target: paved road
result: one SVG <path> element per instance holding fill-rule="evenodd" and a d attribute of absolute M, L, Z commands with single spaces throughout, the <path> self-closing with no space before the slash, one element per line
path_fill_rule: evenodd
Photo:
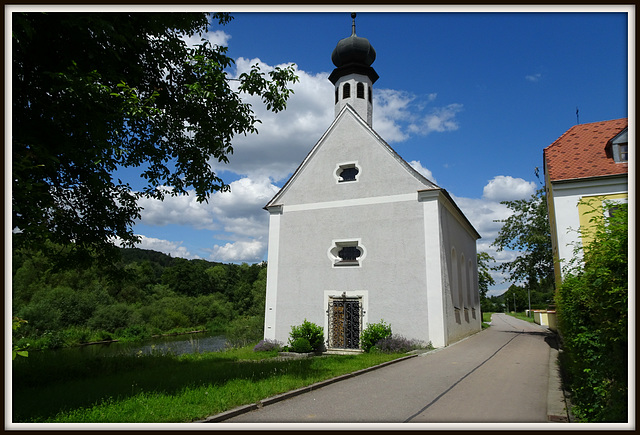
<path fill-rule="evenodd" d="M 555 341 L 546 328 L 502 314 L 493 314 L 492 327 L 446 348 L 431 352 L 320 388 L 227 420 L 224 422 L 255 423 L 259 422 L 296 423 L 316 422 L 329 423 L 418 422 L 422 423 L 469 422 L 504 423 L 547 422 L 547 403 L 550 371 L 549 356 Z"/>

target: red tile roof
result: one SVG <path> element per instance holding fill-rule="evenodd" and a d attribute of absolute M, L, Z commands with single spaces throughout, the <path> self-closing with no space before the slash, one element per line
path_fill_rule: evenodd
<path fill-rule="evenodd" d="M 628 118 L 575 125 L 544 150 L 544 158 L 549 177 L 551 181 L 621 174 L 628 173 L 628 163 L 615 163 L 611 153 L 607 154 L 605 150 L 606 144 L 628 126 Z"/>

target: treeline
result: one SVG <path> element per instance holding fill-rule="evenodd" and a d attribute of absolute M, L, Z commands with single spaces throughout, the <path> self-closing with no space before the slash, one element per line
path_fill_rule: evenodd
<path fill-rule="evenodd" d="M 481 298 L 481 308 L 483 312 L 503 312 L 512 311 L 523 312 L 529 309 L 529 301 L 532 310 L 541 309 L 546 309 L 554 305 L 554 289 L 552 285 L 546 287 L 533 285 L 535 288 L 530 290 L 524 286 L 519 286 L 512 284 L 507 291 L 500 295 Z"/>
<path fill-rule="evenodd" d="M 18 331 L 13 344 L 31 349 L 64 347 L 82 343 L 107 340 L 136 340 L 160 334 L 202 329 L 227 335 L 238 341 L 260 339 L 262 335 L 266 286 L 266 264 L 227 264 L 171 257 L 163 253 L 133 248 L 123 249 L 119 260 L 109 264 L 93 264 L 80 269 L 40 253 L 26 252 L 13 252 L 13 315 L 27 321 Z"/>

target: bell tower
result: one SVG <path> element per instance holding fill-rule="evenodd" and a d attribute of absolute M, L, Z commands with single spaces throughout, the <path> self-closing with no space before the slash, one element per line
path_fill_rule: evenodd
<path fill-rule="evenodd" d="M 355 18 L 357 13 L 352 13 L 352 36 L 340 40 L 331 55 L 332 61 L 336 67 L 328 78 L 335 85 L 335 117 L 339 114 L 343 107 L 348 103 L 371 127 L 373 109 L 372 86 L 379 77 L 371 65 L 375 60 L 377 54 L 367 39 L 356 36 Z"/>

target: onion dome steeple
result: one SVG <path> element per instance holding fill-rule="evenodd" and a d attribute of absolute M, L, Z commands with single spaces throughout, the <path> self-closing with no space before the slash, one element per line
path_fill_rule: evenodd
<path fill-rule="evenodd" d="M 334 83 L 344 74 L 357 71 L 366 75 L 371 79 L 373 84 L 379 77 L 370 65 L 376 60 L 376 53 L 368 39 L 356 36 L 355 20 L 356 14 L 352 12 L 352 35 L 339 41 L 332 53 L 331 59 L 336 67 L 328 79 Z"/>
<path fill-rule="evenodd" d="M 372 121 L 372 86 L 377 80 L 379 76 L 371 66 L 376 58 L 376 53 L 368 39 L 356 36 L 355 21 L 356 14 L 352 12 L 352 35 L 339 41 L 332 53 L 331 58 L 336 67 L 328 78 L 335 85 L 335 115 L 337 116 L 346 104 L 350 104 L 367 122 L 371 127 Z"/>

